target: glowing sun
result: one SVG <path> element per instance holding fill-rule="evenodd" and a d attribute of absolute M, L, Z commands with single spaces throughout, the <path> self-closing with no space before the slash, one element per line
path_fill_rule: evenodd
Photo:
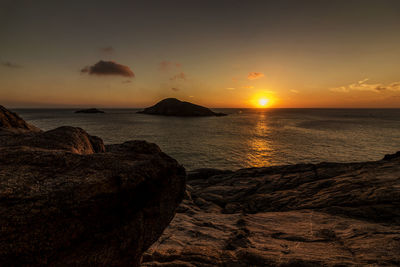
<path fill-rule="evenodd" d="M 269 101 L 269 99 L 265 98 L 260 98 L 258 101 L 259 108 L 260 107 L 266 107 L 268 105 Z"/>

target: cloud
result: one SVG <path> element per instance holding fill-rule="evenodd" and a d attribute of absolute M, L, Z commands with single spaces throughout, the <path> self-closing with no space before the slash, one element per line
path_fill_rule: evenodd
<path fill-rule="evenodd" d="M 255 72 L 250 72 L 247 77 L 249 80 L 253 80 L 258 79 L 264 77 L 264 74 L 263 73 Z"/>
<path fill-rule="evenodd" d="M 129 80 L 125 80 L 121 82 L 125 84 L 127 83 L 131 83 L 133 81 Z"/>
<path fill-rule="evenodd" d="M 161 61 L 159 65 L 159 70 L 162 71 L 168 71 L 175 68 L 181 68 L 181 63 L 169 61 L 164 61 L 166 60 L 162 61 Z"/>
<path fill-rule="evenodd" d="M 105 61 L 101 60 L 92 66 L 88 66 L 82 69 L 80 73 L 87 73 L 90 75 L 117 75 L 127 77 L 135 77 L 135 75 L 131 69 L 127 66 L 119 64 L 113 61 Z"/>
<path fill-rule="evenodd" d="M 10 68 L 22 68 L 22 66 L 8 61 L 6 61 L 1 64 L 4 66 Z"/>
<path fill-rule="evenodd" d="M 180 90 L 181 89 L 173 87 L 172 89 L 171 87 L 171 90 L 176 92 Z"/>
<path fill-rule="evenodd" d="M 394 82 L 389 84 L 375 83 L 368 83 L 366 82 L 370 79 L 364 79 L 357 82 L 344 86 L 337 87 L 335 88 L 331 88 L 330 91 L 334 92 L 347 93 L 353 91 L 365 91 L 374 92 L 378 93 L 388 91 L 400 91 L 400 82 Z"/>
<path fill-rule="evenodd" d="M 170 80 L 186 80 L 186 74 L 183 72 L 181 72 L 171 77 Z"/>
<path fill-rule="evenodd" d="M 229 90 L 235 90 L 237 88 L 230 87 L 225 89 Z"/>
<path fill-rule="evenodd" d="M 293 90 L 290 90 L 291 93 L 295 93 L 296 94 L 300 92 L 297 90 L 291 89 Z"/>
<path fill-rule="evenodd" d="M 106 46 L 108 47 L 103 47 L 102 46 L 101 51 L 107 54 L 112 54 L 115 50 L 112 46 Z"/>
<path fill-rule="evenodd" d="M 255 86 L 251 86 L 248 85 L 246 86 L 241 87 L 244 89 L 253 89 L 254 87 Z"/>

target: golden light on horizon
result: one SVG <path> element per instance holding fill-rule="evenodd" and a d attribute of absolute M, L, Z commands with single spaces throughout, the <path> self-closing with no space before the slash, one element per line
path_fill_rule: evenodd
<path fill-rule="evenodd" d="M 257 108 L 266 108 L 270 107 L 275 103 L 276 97 L 273 96 L 273 92 L 266 91 L 262 91 L 260 92 L 259 92 L 254 95 L 253 96 L 250 101 L 252 105 L 253 106 Z"/>
<path fill-rule="evenodd" d="M 266 107 L 268 105 L 269 101 L 269 99 L 265 98 L 260 98 L 258 101 L 258 105 L 261 107 Z"/>

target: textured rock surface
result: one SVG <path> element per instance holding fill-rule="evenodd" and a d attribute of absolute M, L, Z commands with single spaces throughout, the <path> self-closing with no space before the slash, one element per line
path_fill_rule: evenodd
<path fill-rule="evenodd" d="M 138 112 L 139 113 L 154 115 L 175 116 L 182 116 L 186 117 L 193 116 L 193 117 L 200 116 L 224 116 L 227 114 L 221 113 L 216 113 L 205 107 L 193 104 L 188 102 L 184 102 L 174 98 L 168 98 L 159 102 L 155 105 L 151 107 L 147 108 L 142 111 Z"/>
<path fill-rule="evenodd" d="M 161 234 L 175 214 L 175 210 L 184 195 L 185 181 L 185 171 L 176 161 L 165 154 L 155 145 L 142 141 L 131 141 L 118 145 L 104 146 L 100 138 L 89 135 L 80 128 L 62 127 L 47 132 L 29 131 L 20 117 L 16 117 L 18 124 L 11 120 L 6 127 L 0 128 L 0 262 L 2 266 L 37 266 L 46 264 L 56 266 L 137 266 L 143 253 Z M 22 128 L 24 132 L 16 131 L 11 127 Z M 2 119 L 8 111 L 1 111 L 0 115 Z"/>
<path fill-rule="evenodd" d="M 346 164 L 334 164 L 328 163 L 244 169 L 229 173 L 215 170 L 198 170 L 188 174 L 186 197 L 178 209 L 178 213 L 162 236 L 144 255 L 143 266 L 350 266 L 396 266 L 400 264 L 400 158 L 395 154 L 377 162 Z"/>
<path fill-rule="evenodd" d="M 37 132 L 41 130 L 34 126 L 27 123 L 15 113 L 8 110 L 4 107 L 0 105 L 0 130 L 3 134 L 10 131 L 15 132 L 20 132 L 33 131 Z"/>

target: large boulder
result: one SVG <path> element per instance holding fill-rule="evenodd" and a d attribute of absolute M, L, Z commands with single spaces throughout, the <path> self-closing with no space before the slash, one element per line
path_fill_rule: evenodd
<path fill-rule="evenodd" d="M 175 217 L 162 236 L 144 255 L 143 266 L 314 266 L 400 266 L 400 157 L 394 156 L 386 156 L 384 161 L 342 164 L 329 163 L 281 166 L 265 168 L 251 168 L 230 172 L 206 169 L 189 172 L 187 180 L 187 191 Z"/>
<path fill-rule="evenodd" d="M 22 120 L 17 124 L 8 123 L 0 132 L 9 132 L 0 138 L 0 261 L 2 266 L 39 266 L 43 265 L 64 266 L 138 266 L 143 252 L 157 240 L 172 219 L 185 191 L 185 170 L 178 162 L 162 152 L 156 145 L 141 141 L 132 141 L 117 145 L 105 146 L 100 138 L 88 134 L 80 128 L 62 127 L 46 132 L 30 131 Z M 1 110 L 0 116 L 8 115 L 8 111 Z M 9 131 L 22 128 L 25 132 Z"/>
<path fill-rule="evenodd" d="M 146 108 L 142 111 L 139 111 L 138 113 L 154 115 L 175 116 L 189 117 L 210 116 L 227 116 L 223 113 L 216 113 L 205 107 L 186 102 L 181 101 L 175 98 L 168 98 L 159 102 L 155 105 L 151 107 Z"/>

